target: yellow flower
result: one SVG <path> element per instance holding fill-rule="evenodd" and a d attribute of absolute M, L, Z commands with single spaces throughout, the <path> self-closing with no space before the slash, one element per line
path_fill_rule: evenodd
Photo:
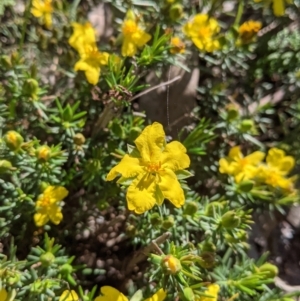
<path fill-rule="evenodd" d="M 3 288 L 0 290 L 0 301 L 6 301 L 7 295 L 8 295 L 6 290 Z"/>
<path fill-rule="evenodd" d="M 64 187 L 58 186 L 59 187 L 52 186 L 48 186 L 45 190 L 42 195 L 40 195 L 36 203 L 36 211 L 37 211 L 34 215 L 34 220 L 37 227 L 40 227 L 46 224 L 50 219 L 54 224 L 58 225 L 61 221 L 63 217 L 61 210 L 57 203 L 64 199 L 68 195 L 68 191 Z"/>
<path fill-rule="evenodd" d="M 105 286 L 100 289 L 102 296 L 98 296 L 94 301 L 129 301 L 127 297 L 125 296 L 120 292 L 114 288 L 109 286 Z M 166 295 L 166 294 L 163 289 L 158 290 L 153 296 L 145 300 L 146 301 L 162 301 L 165 299 Z"/>
<path fill-rule="evenodd" d="M 267 184 L 275 188 L 281 188 L 285 190 L 289 191 L 293 190 L 294 182 L 295 178 L 286 178 L 285 176 L 294 168 L 295 162 L 294 158 L 291 156 L 286 156 L 284 151 L 276 148 L 271 148 L 268 153 L 266 160 L 267 165 L 261 165 L 259 169 L 259 175 L 262 180 Z"/>
<path fill-rule="evenodd" d="M 75 22 L 73 24 L 72 22 L 73 32 L 72 36 L 69 39 L 69 44 L 80 53 L 84 52 L 85 46 L 90 45 L 96 46 L 95 45 L 96 41 L 96 37 L 95 30 L 89 22 L 84 23 L 86 24 L 80 24 Z"/>
<path fill-rule="evenodd" d="M 221 158 L 219 161 L 219 166 L 220 164 L 219 170 L 221 173 L 225 173 L 234 176 L 237 184 L 243 180 L 249 180 L 255 177 L 258 171 L 258 165 L 263 159 L 265 155 L 263 152 L 257 151 L 245 157 L 242 155 L 239 145 L 231 149 L 227 158 Z"/>
<path fill-rule="evenodd" d="M 212 297 L 207 297 L 201 296 L 201 297 L 196 299 L 196 301 L 217 301 L 218 297 L 218 294 L 220 289 L 219 285 L 215 284 L 210 284 L 205 292 L 205 294 L 209 295 Z"/>
<path fill-rule="evenodd" d="M 241 42 L 245 44 L 248 43 L 252 42 L 261 28 L 262 26 L 262 22 L 250 20 L 245 22 L 239 27 L 239 36 L 241 40 Z"/>
<path fill-rule="evenodd" d="M 36 17 L 42 19 L 42 21 L 48 29 L 51 28 L 52 24 L 52 15 L 53 9 L 52 4 L 52 0 L 33 0 L 32 3 L 31 13 Z"/>
<path fill-rule="evenodd" d="M 170 51 L 172 54 L 184 53 L 185 51 L 185 45 L 179 37 L 172 37 L 170 42 L 172 49 L 171 47 Z"/>
<path fill-rule="evenodd" d="M 129 11 L 123 23 L 122 28 L 123 39 L 122 50 L 122 56 L 129 57 L 131 57 L 135 55 L 138 49 L 138 48 L 142 48 L 151 38 L 151 36 L 140 28 L 137 22 L 132 14 L 133 14 L 132 11 Z"/>
<path fill-rule="evenodd" d="M 255 2 L 259 2 L 263 1 L 264 2 L 268 5 L 271 3 L 273 3 L 273 11 L 274 15 L 280 17 L 278 16 L 283 16 L 285 12 L 285 3 L 291 4 L 294 2 L 291 0 L 254 0 Z"/>
<path fill-rule="evenodd" d="M 98 83 L 101 71 L 101 67 L 108 64 L 108 62 L 109 54 L 105 52 L 99 52 L 98 48 L 94 45 L 87 45 L 84 47 L 84 51 L 79 55 L 81 56 L 79 61 L 75 64 L 74 70 L 76 71 L 80 70 L 85 72 L 85 75 L 89 83 L 95 85 Z"/>
<path fill-rule="evenodd" d="M 79 301 L 79 298 L 77 294 L 74 290 L 65 290 L 62 294 L 59 299 L 59 301 Z"/>
<path fill-rule="evenodd" d="M 114 167 L 108 174 L 106 180 L 111 181 L 119 175 L 122 175 L 120 182 L 126 178 L 133 179 L 127 191 L 127 197 L 128 208 L 139 214 L 151 209 L 156 204 L 161 205 L 165 198 L 172 202 L 175 207 L 180 207 L 184 204 L 185 200 L 184 194 L 176 175 L 175 172 L 189 167 L 190 163 L 190 159 L 186 153 L 186 148 L 180 142 L 176 141 L 166 144 L 164 131 L 161 124 L 156 122 L 151 125 L 146 127 L 140 135 L 135 141 L 136 148 L 130 154 L 123 157 L 119 164 Z"/>
<path fill-rule="evenodd" d="M 212 18 L 205 14 L 197 14 L 191 21 L 186 24 L 183 28 L 184 33 L 190 38 L 199 50 L 208 52 L 212 52 L 219 49 L 220 45 L 219 41 L 214 37 L 220 32 L 220 27 L 216 19 Z"/>

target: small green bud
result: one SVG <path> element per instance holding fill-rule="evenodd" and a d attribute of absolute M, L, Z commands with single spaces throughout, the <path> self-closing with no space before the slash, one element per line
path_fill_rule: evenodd
<path fill-rule="evenodd" d="M 231 103 L 227 105 L 225 109 L 226 109 L 227 113 L 227 120 L 230 121 L 237 119 L 239 116 L 239 109 L 238 105 L 234 104 L 235 103 Z"/>
<path fill-rule="evenodd" d="M 156 213 L 151 214 L 150 219 L 150 223 L 154 226 L 160 226 L 162 222 L 161 215 L 160 217 L 159 213 L 155 212 Z"/>
<path fill-rule="evenodd" d="M 169 16 L 172 21 L 177 21 L 181 19 L 183 15 L 183 7 L 182 5 L 177 3 L 178 4 L 172 4 L 169 10 Z"/>
<path fill-rule="evenodd" d="M 278 268 L 274 265 L 270 263 L 266 263 L 264 264 L 258 268 L 258 272 L 261 273 L 265 273 L 263 274 L 267 277 L 265 278 L 275 278 L 278 274 Z"/>
<path fill-rule="evenodd" d="M 206 208 L 205 215 L 211 217 L 215 216 L 214 215 L 214 212 L 216 212 L 216 213 L 224 207 L 224 204 L 221 202 L 219 202 L 215 201 L 217 202 L 212 202 L 207 205 Z"/>
<path fill-rule="evenodd" d="M 13 169 L 11 162 L 7 160 L 0 160 L 0 174 L 3 173 L 5 173 Z"/>
<path fill-rule="evenodd" d="M 22 89 L 23 94 L 28 97 L 33 98 L 31 99 L 36 100 L 37 98 L 37 94 L 39 90 L 39 86 L 38 82 L 34 79 L 32 78 L 28 78 L 24 83 Z"/>
<path fill-rule="evenodd" d="M 10 150 L 15 151 L 19 150 L 19 149 L 22 144 L 24 140 L 23 138 L 18 132 L 14 131 L 9 131 L 5 134 L 4 139 L 4 140 L 7 146 Z"/>
<path fill-rule="evenodd" d="M 199 245 L 202 251 L 204 252 L 208 251 L 209 252 L 214 252 L 216 251 L 216 247 L 212 242 L 206 241 L 204 242 L 203 243 Z"/>
<path fill-rule="evenodd" d="M 196 202 L 190 201 L 192 202 L 187 202 L 184 209 L 183 214 L 186 215 L 193 216 L 198 210 L 198 204 Z"/>
<path fill-rule="evenodd" d="M 240 124 L 240 130 L 243 132 L 247 132 L 251 131 L 255 129 L 255 124 L 253 120 L 249 119 L 244 119 Z"/>
<path fill-rule="evenodd" d="M 242 181 L 240 184 L 239 182 L 239 186 L 238 186 L 241 191 L 244 192 L 250 192 L 254 186 L 254 182 L 250 180 L 246 180 Z"/>
<path fill-rule="evenodd" d="M 86 140 L 83 134 L 79 133 L 78 133 L 74 135 L 73 139 L 74 143 L 78 146 L 80 146 L 84 144 Z"/>
<path fill-rule="evenodd" d="M 127 224 L 125 231 L 128 236 L 133 237 L 137 234 L 137 230 L 135 226 L 131 224 L 129 224 L 128 226 Z"/>
<path fill-rule="evenodd" d="M 235 211 L 228 211 L 223 215 L 221 220 L 221 224 L 224 228 L 231 229 L 235 228 L 239 226 L 241 221 L 240 222 L 240 217 L 236 215 Z"/>
<path fill-rule="evenodd" d="M 49 186 L 49 183 L 45 182 L 41 182 L 39 185 L 39 190 L 40 188 L 41 193 L 43 193 L 45 189 Z"/>
<path fill-rule="evenodd" d="M 178 259 L 172 255 L 167 255 L 162 259 L 161 263 L 164 270 L 165 270 L 170 274 L 176 274 L 181 271 L 182 267 L 179 259 Z"/>
<path fill-rule="evenodd" d="M 2 55 L 1 58 L 0 62 L 3 67 L 8 70 L 11 69 L 12 65 L 11 59 L 10 57 L 6 55 Z"/>
<path fill-rule="evenodd" d="M 43 162 L 47 162 L 50 159 L 51 155 L 51 149 L 46 145 L 42 145 L 44 146 L 39 147 L 36 152 L 36 155 L 39 161 Z"/>
<path fill-rule="evenodd" d="M 172 216 L 168 216 L 167 218 L 163 220 L 162 224 L 162 228 L 166 230 L 167 230 L 172 227 L 174 226 L 174 217 Z"/>
<path fill-rule="evenodd" d="M 54 261 L 55 260 L 55 256 L 50 252 L 45 252 L 47 253 L 43 253 L 40 257 L 40 260 L 42 264 L 43 267 L 47 267 L 51 266 L 51 265 Z"/>
<path fill-rule="evenodd" d="M 13 285 L 19 282 L 20 281 L 20 277 L 21 277 L 19 273 L 17 272 L 13 272 L 13 276 L 12 274 L 11 276 L 7 278 L 7 281 L 8 285 L 12 286 Z"/>
<path fill-rule="evenodd" d="M 61 275 L 62 273 L 65 277 L 66 276 L 72 273 L 73 269 L 73 268 L 70 264 L 66 263 L 62 265 L 60 269 Z"/>
<path fill-rule="evenodd" d="M 182 298 L 185 301 L 195 301 L 195 296 L 193 290 L 189 287 L 187 287 L 183 289 Z"/>
<path fill-rule="evenodd" d="M 208 269 L 212 268 L 215 264 L 215 253 L 211 252 L 202 252 L 200 256 L 199 255 L 199 260 L 198 262 L 200 266 L 206 269 Z"/>

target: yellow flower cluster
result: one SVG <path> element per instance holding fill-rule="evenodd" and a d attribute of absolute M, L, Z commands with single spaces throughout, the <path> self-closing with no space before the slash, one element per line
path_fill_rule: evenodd
<path fill-rule="evenodd" d="M 171 45 L 170 53 L 175 54 L 181 54 L 185 52 L 185 45 L 181 39 L 178 37 L 176 36 L 171 38 L 170 47 Z"/>
<path fill-rule="evenodd" d="M 43 193 L 39 197 L 36 203 L 36 212 L 34 215 L 34 220 L 37 227 L 40 227 L 46 224 L 50 219 L 56 226 L 60 223 L 63 217 L 59 203 L 61 201 L 68 195 L 68 191 L 64 187 L 58 186 L 57 187 L 53 186 L 48 186 Z"/>
<path fill-rule="evenodd" d="M 95 31 L 89 22 L 84 24 L 74 23 L 72 24 L 73 28 L 73 35 L 69 39 L 69 44 L 79 53 L 80 57 L 79 61 L 75 64 L 74 71 L 80 71 L 78 70 L 84 71 L 88 82 L 91 84 L 95 85 L 98 83 L 102 67 L 108 64 L 109 53 L 104 52 L 100 52 L 96 44 L 96 38 Z"/>
<path fill-rule="evenodd" d="M 186 149 L 180 142 L 176 141 L 167 144 L 165 140 L 165 134 L 162 125 L 156 122 L 151 125 L 146 127 L 137 139 L 134 141 L 136 146 L 130 154 L 126 154 L 122 159 L 119 164 L 112 168 L 108 174 L 106 180 L 111 181 L 121 174 L 120 183 L 126 179 L 132 180 L 127 192 L 127 197 L 128 208 L 136 213 L 141 214 L 150 209 L 156 204 L 161 205 L 166 198 L 176 207 L 181 207 L 185 201 L 184 193 L 176 176 L 176 172 L 189 167 L 191 161 L 186 153 Z"/>
<path fill-rule="evenodd" d="M 105 286 L 100 289 L 101 293 L 101 296 L 96 297 L 94 301 L 129 301 L 127 297 L 125 296 L 120 292 L 114 288 L 109 286 Z M 65 290 L 62 294 L 59 299 L 59 301 L 79 301 L 79 298 L 77 294 L 74 290 L 68 291 L 70 290 Z M 160 289 L 151 297 L 145 300 L 146 301 L 163 301 L 166 297 L 166 292 L 162 289 Z M 0 301 L 2 301 L 1 298 Z M 0 293 L 1 295 L 1 290 Z"/>
<path fill-rule="evenodd" d="M 208 52 L 212 52 L 216 50 L 220 49 L 220 45 L 219 41 L 216 37 L 220 30 L 220 27 L 216 19 L 210 17 L 206 14 L 196 14 L 194 18 L 183 27 L 183 32 L 189 37 L 199 50 Z"/>
<path fill-rule="evenodd" d="M 218 299 L 218 294 L 220 289 L 219 285 L 215 284 L 210 284 L 205 292 L 205 294 L 206 294 L 212 297 L 205 297 L 203 296 L 195 300 L 198 301 L 217 301 Z"/>
<path fill-rule="evenodd" d="M 294 3 L 293 2 L 292 0 L 254 0 L 254 2 L 264 2 L 268 5 L 270 5 L 272 3 L 273 8 L 273 12 L 275 16 L 283 16 L 285 12 L 285 3 L 290 4 Z"/>
<path fill-rule="evenodd" d="M 230 150 L 228 157 L 219 159 L 219 171 L 234 177 L 236 184 L 246 180 L 253 180 L 259 183 L 264 183 L 274 188 L 280 189 L 286 193 L 291 193 L 294 189 L 294 185 L 295 177 L 287 178 L 287 176 L 294 167 L 295 161 L 293 157 L 286 155 L 284 151 L 277 148 L 271 148 L 268 152 L 265 163 L 262 162 L 265 156 L 265 153 L 258 151 L 244 157 L 238 145 Z"/>
<path fill-rule="evenodd" d="M 33 0 L 32 3 L 31 13 L 37 18 L 40 18 L 43 23 L 49 30 L 52 26 L 52 15 L 53 9 L 52 4 L 52 0 Z"/>

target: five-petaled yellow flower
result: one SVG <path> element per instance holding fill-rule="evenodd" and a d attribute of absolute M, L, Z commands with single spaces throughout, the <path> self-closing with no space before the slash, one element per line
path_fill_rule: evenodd
<path fill-rule="evenodd" d="M 60 223 L 63 217 L 61 209 L 57 204 L 64 199 L 68 195 L 68 191 L 64 187 L 58 186 L 48 186 L 43 193 L 39 197 L 36 203 L 36 212 L 34 215 L 34 220 L 37 227 L 40 227 L 46 224 L 50 219 L 56 226 Z"/>
<path fill-rule="evenodd" d="M 140 135 L 135 141 L 136 148 L 129 154 L 126 154 L 122 159 L 107 175 L 107 180 L 110 181 L 121 175 L 119 182 L 127 178 L 132 179 L 126 195 L 129 210 L 132 210 L 139 214 L 151 209 L 156 204 L 161 205 L 166 198 L 176 207 L 181 207 L 185 201 L 184 193 L 176 176 L 176 171 L 182 170 L 190 166 L 190 159 L 186 153 L 186 149 L 180 142 L 176 141 L 166 144 L 164 130 L 160 123 L 155 122 L 151 125 L 146 127 Z"/>
<path fill-rule="evenodd" d="M 284 151 L 276 148 L 271 148 L 268 153 L 266 160 L 267 165 L 261 165 L 259 168 L 259 177 L 267 184 L 275 188 L 280 188 L 288 192 L 293 190 L 295 178 L 286 178 L 286 177 L 294 167 L 295 163 L 295 159 L 291 156 L 286 156 Z"/>
<path fill-rule="evenodd" d="M 51 28 L 52 24 L 52 15 L 53 9 L 52 4 L 52 0 L 33 0 L 32 3 L 31 13 L 36 17 L 39 18 L 41 18 L 42 21 L 48 29 Z"/>
<path fill-rule="evenodd" d="M 221 158 L 219 161 L 219 166 L 220 164 L 219 170 L 221 173 L 225 173 L 234 176 L 236 183 L 238 183 L 244 180 L 248 180 L 252 179 L 257 175 L 258 169 L 257 165 L 264 159 L 265 155 L 263 152 L 257 151 L 245 157 L 243 155 L 241 151 L 239 146 L 232 147 L 227 158 Z"/>
<path fill-rule="evenodd" d="M 259 2 L 263 1 L 264 2 L 268 5 L 272 3 L 273 8 L 273 12 L 275 16 L 283 16 L 285 12 L 285 3 L 290 4 L 294 3 L 293 2 L 292 0 L 254 0 L 255 2 Z"/>
<path fill-rule="evenodd" d="M 73 30 L 73 34 L 72 35 L 69 39 L 69 44 L 80 53 L 83 53 L 86 46 L 89 45 L 95 46 L 96 42 L 96 35 L 95 30 L 89 22 L 87 22 L 84 24 L 82 24 L 74 22 L 75 23 L 72 23 Z"/>
<path fill-rule="evenodd" d="M 8 295 L 6 289 L 4 288 L 3 287 L 0 291 L 0 301 L 6 301 L 7 295 Z"/>
<path fill-rule="evenodd" d="M 170 53 L 175 54 L 180 54 L 185 52 L 185 45 L 182 40 L 178 37 L 173 37 L 171 38 L 170 47 L 171 45 Z"/>
<path fill-rule="evenodd" d="M 89 44 L 91 45 L 87 45 L 82 49 L 84 49 L 80 54 L 80 59 L 75 65 L 74 70 L 77 71 L 79 70 L 84 71 L 88 82 L 91 84 L 95 85 L 98 83 L 101 71 L 101 67 L 102 67 L 108 64 L 108 62 L 109 54 L 105 52 L 99 52 L 99 51 L 96 45 L 95 45 Z"/>
<path fill-rule="evenodd" d="M 124 21 L 122 25 L 122 29 L 123 39 L 122 48 L 121 53 L 122 51 L 122 56 L 129 57 L 131 57 L 135 55 L 138 49 L 138 48 L 142 48 L 151 38 L 151 35 L 147 33 L 139 27 L 138 23 L 132 11 L 128 11 L 128 12 Z"/>
<path fill-rule="evenodd" d="M 59 299 L 59 301 L 79 301 L 79 298 L 77 294 L 74 290 L 65 290 L 62 294 Z"/>
<path fill-rule="evenodd" d="M 218 299 L 218 294 L 220 289 L 219 285 L 215 284 L 210 284 L 209 286 L 208 284 L 207 291 L 206 289 L 205 294 L 209 295 L 212 297 L 207 297 L 201 296 L 200 298 L 196 298 L 196 301 L 217 301 Z"/>
<path fill-rule="evenodd" d="M 212 52 L 216 50 L 220 49 L 220 44 L 216 36 L 220 32 L 220 27 L 216 19 L 212 18 L 205 14 L 197 14 L 194 18 L 183 27 L 183 31 L 193 42 L 199 50 L 208 52 Z"/>
<path fill-rule="evenodd" d="M 100 291 L 102 296 L 98 296 L 94 301 L 129 301 L 127 297 L 125 296 L 120 292 L 114 288 L 109 286 L 103 286 Z M 160 289 L 151 297 L 145 300 L 146 301 L 162 301 L 166 298 L 166 294 L 164 290 L 162 289 Z"/>
<path fill-rule="evenodd" d="M 241 42 L 245 44 L 248 43 L 252 42 L 261 28 L 262 27 L 262 23 L 258 21 L 250 20 L 245 22 L 239 27 L 238 32 L 239 30 L 239 36 L 241 40 Z"/>

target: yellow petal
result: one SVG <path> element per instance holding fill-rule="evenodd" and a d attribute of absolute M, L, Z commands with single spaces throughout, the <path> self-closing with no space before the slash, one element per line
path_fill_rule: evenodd
<path fill-rule="evenodd" d="M 124 38 L 123 45 L 122 43 L 122 48 L 121 53 L 122 51 L 122 56 L 127 57 L 133 57 L 136 53 L 137 51 L 137 47 L 130 38 Z"/>
<path fill-rule="evenodd" d="M 52 15 L 50 13 L 46 13 L 44 17 L 45 21 L 45 25 L 48 29 L 51 28 L 52 24 Z"/>
<path fill-rule="evenodd" d="M 159 187 L 163 194 L 165 198 L 169 200 L 174 206 L 178 208 L 182 206 L 184 204 L 185 200 L 183 189 L 182 189 L 178 180 L 175 174 L 172 170 L 168 169 L 164 169 L 166 170 L 159 172 L 160 178 L 160 182 L 158 183 Z"/>
<path fill-rule="evenodd" d="M 105 286 L 100 289 L 102 296 L 98 296 L 94 301 L 128 301 L 128 298 L 126 297 L 120 292 L 114 288 L 109 286 Z"/>
<path fill-rule="evenodd" d="M 31 11 L 32 15 L 38 18 L 42 16 L 43 15 L 42 11 L 34 7 L 31 9 Z"/>
<path fill-rule="evenodd" d="M 146 301 L 163 301 L 166 297 L 166 292 L 162 289 L 159 290 L 151 297 L 145 300 Z"/>
<path fill-rule="evenodd" d="M 74 69 L 76 71 L 80 70 L 85 72 L 86 77 L 88 82 L 91 84 L 95 85 L 98 83 L 100 74 L 100 68 L 98 64 L 89 64 L 88 60 L 82 59 L 81 59 L 75 64 Z"/>
<path fill-rule="evenodd" d="M 234 146 L 236 147 L 232 147 L 229 152 L 229 156 L 228 154 L 229 158 L 230 158 L 234 160 L 236 160 L 243 157 L 243 154 L 241 153 L 240 146 Z"/>
<path fill-rule="evenodd" d="M 136 31 L 131 37 L 132 41 L 136 46 L 140 48 L 144 46 L 151 38 L 151 35 L 141 30 Z"/>
<path fill-rule="evenodd" d="M 38 211 L 38 212 L 34 214 L 34 221 L 37 227 L 41 227 L 46 224 L 49 220 L 48 213 L 47 215 L 47 210 L 43 208 L 39 210 Z"/>
<path fill-rule="evenodd" d="M 205 292 L 208 296 L 209 295 L 213 297 L 205 297 L 201 296 L 199 300 L 200 301 L 217 301 L 218 297 L 218 294 L 220 289 L 219 285 L 215 284 L 210 284 Z"/>
<path fill-rule="evenodd" d="M 126 154 L 118 164 L 114 167 L 111 170 L 108 174 L 106 178 L 107 181 L 110 181 L 114 179 L 119 175 L 123 175 L 121 176 L 125 178 L 130 178 L 134 177 L 143 172 L 143 168 L 140 164 L 140 159 L 136 157 L 132 157 L 132 156 Z"/>
<path fill-rule="evenodd" d="M 265 157 L 265 153 L 259 151 L 255 151 L 257 152 L 254 152 L 245 157 L 246 161 L 247 159 L 248 164 L 256 165 L 260 163 L 264 158 Z"/>
<path fill-rule="evenodd" d="M 59 299 L 59 301 L 79 301 L 79 298 L 77 294 L 74 290 L 68 291 L 70 290 L 65 290 L 62 294 Z"/>
<path fill-rule="evenodd" d="M 286 0 L 273 0 L 273 9 L 274 15 L 280 17 L 278 16 L 283 16 L 285 12 L 285 6 L 284 1 Z"/>
<path fill-rule="evenodd" d="M 3 288 L 0 290 L 0 301 L 5 301 L 7 297 L 7 295 L 8 295 L 6 290 Z"/>
<path fill-rule="evenodd" d="M 138 214 L 141 214 L 153 208 L 156 203 L 155 193 L 156 191 L 155 177 L 149 174 L 145 174 L 138 177 L 132 182 L 127 191 L 126 197 L 129 210 L 133 211 Z"/>
<path fill-rule="evenodd" d="M 174 171 L 180 170 L 189 167 L 190 163 L 190 161 L 189 157 L 186 153 L 186 148 L 181 143 L 177 141 L 173 141 L 173 142 L 167 144 L 161 156 L 161 160 L 162 168 L 168 168 Z"/>
<path fill-rule="evenodd" d="M 219 161 L 219 172 L 222 173 L 229 174 L 230 176 L 233 172 L 233 169 L 229 161 L 225 158 L 221 158 Z"/>
<path fill-rule="evenodd" d="M 276 148 L 271 148 L 268 152 L 266 159 L 267 164 L 271 167 L 278 167 L 278 163 L 285 157 L 285 152 L 283 150 Z"/>
<path fill-rule="evenodd" d="M 60 207 L 56 206 L 58 205 L 53 204 L 49 209 L 48 213 L 49 215 L 50 220 L 56 225 L 58 225 L 61 221 L 63 217 Z"/>
<path fill-rule="evenodd" d="M 43 194 L 44 195 L 48 196 L 51 200 L 51 203 L 55 203 L 60 201 L 64 199 L 68 194 L 68 190 L 61 186 L 48 186 L 45 190 Z"/>
<path fill-rule="evenodd" d="M 281 172 L 282 171 L 285 174 L 289 173 L 294 167 L 295 165 L 295 159 L 293 157 L 289 156 L 286 156 L 281 160 L 279 168 Z"/>
<path fill-rule="evenodd" d="M 138 138 L 134 141 L 139 151 L 142 158 L 145 162 L 159 162 L 163 148 L 165 147 L 165 134 L 163 128 L 163 127 L 160 123 L 156 122 L 153 123 L 153 124 L 146 127 L 142 132 Z"/>

